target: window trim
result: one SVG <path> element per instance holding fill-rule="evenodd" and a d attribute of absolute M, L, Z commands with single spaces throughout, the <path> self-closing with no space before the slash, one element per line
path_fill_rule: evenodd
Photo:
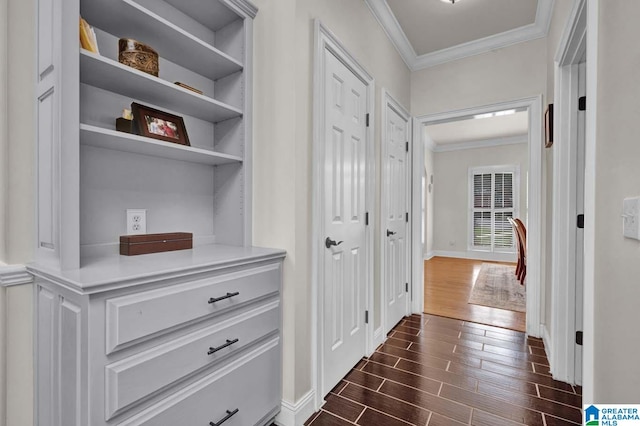
<path fill-rule="evenodd" d="M 468 177 L 467 181 L 468 187 L 468 197 L 467 202 L 468 206 L 467 231 L 467 247 L 468 251 L 487 253 L 516 253 L 517 249 L 515 243 L 515 235 L 513 249 L 509 250 L 500 249 L 496 250 L 493 246 L 493 240 L 491 248 L 485 249 L 473 245 L 473 218 L 474 209 L 473 205 L 474 195 L 474 175 L 480 174 L 513 173 L 513 218 L 519 217 L 520 207 L 520 198 L 521 194 L 520 177 L 520 164 L 512 164 L 510 165 L 500 165 L 472 167 L 468 168 Z M 492 206 L 491 211 L 495 212 L 495 207 Z M 492 187 L 492 198 L 494 194 L 494 188 Z M 492 177 L 492 186 L 494 183 L 494 177 Z"/>

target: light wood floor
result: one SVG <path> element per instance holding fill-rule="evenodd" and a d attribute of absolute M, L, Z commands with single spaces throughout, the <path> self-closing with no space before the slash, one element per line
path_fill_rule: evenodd
<path fill-rule="evenodd" d="M 424 313 L 484 324 L 525 332 L 526 328 L 526 313 L 517 312 L 477 305 L 469 304 L 468 299 L 483 261 L 439 257 L 435 257 L 424 262 Z"/>

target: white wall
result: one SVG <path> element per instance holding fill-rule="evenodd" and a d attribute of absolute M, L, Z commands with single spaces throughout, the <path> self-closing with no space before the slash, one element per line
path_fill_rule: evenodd
<path fill-rule="evenodd" d="M 546 41 L 544 38 L 515 45 L 487 53 L 465 58 L 415 72 L 411 76 L 411 111 L 414 116 L 418 116 L 490 104 L 544 94 L 546 90 Z"/>
<path fill-rule="evenodd" d="M 7 155 L 8 151 L 7 142 L 8 144 L 7 115 L 8 97 L 6 92 L 8 88 L 7 79 L 8 53 L 8 26 L 7 17 L 8 7 L 7 0 L 0 0 L 0 262 L 6 259 L 6 206 L 8 169 L 7 171 L 8 162 Z"/>
<path fill-rule="evenodd" d="M 23 264 L 32 260 L 32 239 L 34 223 L 34 159 L 33 155 L 35 122 L 34 115 L 34 100 L 35 2 L 19 0 L 1 0 L 0 5 L 0 14 L 8 23 L 0 22 L 0 46 L 6 41 L 11 48 L 7 52 L 7 60 L 0 47 L 0 60 L 5 65 L 9 84 L 0 93 L 0 117 L 6 118 L 6 126 L 0 118 L 1 131 L 0 140 L 0 214 L 0 263 Z M 32 289 L 31 284 L 0 289 L 3 293 L 0 302 L 4 304 L 0 309 L 0 327 L 5 339 L 0 345 L 7 349 L 2 357 L 6 363 L 3 370 L 6 374 L 2 383 L 6 385 L 6 398 L 0 406 L 6 410 L 2 418 L 10 426 L 31 426 L 33 422 L 33 352 Z M 0 83 L 3 70 L 0 65 Z M 6 4 L 7 13 L 1 12 Z"/>
<path fill-rule="evenodd" d="M 595 256 L 594 263 L 595 285 L 593 322 L 596 328 L 590 344 L 595 346 L 593 403 L 638 403 L 640 399 L 640 365 L 637 355 L 640 351 L 640 342 L 636 328 L 640 321 L 640 278 L 640 242 L 623 238 L 621 227 L 622 201 L 625 196 L 640 196 L 640 169 L 638 165 L 640 146 L 637 139 L 640 132 L 640 87 L 636 71 L 640 62 L 640 52 L 637 46 L 640 30 L 635 17 L 640 16 L 640 2 L 633 0 L 599 1 L 597 79 L 597 92 L 595 160 Z"/>
<path fill-rule="evenodd" d="M 8 16 L 9 50 L 8 77 L 10 83 L 8 89 L 8 152 L 9 169 L 8 184 L 7 215 L 8 225 L 6 231 L 7 250 L 6 264 L 23 263 L 31 260 L 33 255 L 34 201 L 34 162 L 35 118 L 34 113 L 35 37 L 35 2 L 20 0 L 8 0 Z"/>
<path fill-rule="evenodd" d="M 434 194 L 434 242 L 433 246 L 436 253 L 442 251 L 466 253 L 468 244 L 469 194 L 469 169 L 475 167 L 502 165 L 518 165 L 520 169 L 520 182 L 519 217 L 526 218 L 527 183 L 528 165 L 528 144 L 515 144 L 501 146 L 435 153 Z"/>
<path fill-rule="evenodd" d="M 311 389 L 311 239 L 311 231 L 312 81 L 314 18 L 319 18 L 341 41 L 354 56 L 376 80 L 375 92 L 376 96 L 374 120 L 376 156 L 379 162 L 381 88 L 385 87 L 394 98 L 408 108 L 410 97 L 410 72 L 363 1 L 257 0 L 256 4 L 260 9 L 256 22 L 254 161 L 254 244 L 287 249 L 284 271 L 284 369 L 283 396 L 286 401 L 296 402 Z M 375 297 L 378 303 L 374 313 L 375 323 L 379 324 L 379 294 Z M 379 279 L 374 285 L 379 293 Z"/>

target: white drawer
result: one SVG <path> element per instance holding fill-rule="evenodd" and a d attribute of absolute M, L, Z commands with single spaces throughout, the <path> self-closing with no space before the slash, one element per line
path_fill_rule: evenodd
<path fill-rule="evenodd" d="M 228 311 L 257 299 L 275 294 L 279 291 L 281 276 L 281 263 L 269 265 L 182 284 L 180 284 L 106 300 L 106 354 L 110 353 L 148 337 L 169 329 L 210 316 Z"/>
<path fill-rule="evenodd" d="M 168 386 L 185 377 L 211 365 L 222 359 L 230 357 L 257 340 L 270 334 L 275 335 L 279 328 L 280 318 L 279 301 L 274 301 L 241 315 L 219 323 L 106 366 L 105 370 L 106 388 L 105 402 L 106 418 L 108 420 L 142 399 Z"/>
<path fill-rule="evenodd" d="M 277 367 L 280 361 L 279 339 L 276 338 L 258 349 L 245 355 L 231 365 L 225 367 L 152 406 L 137 415 L 118 424 L 118 426 L 165 426 L 188 425 L 207 425 L 211 422 L 218 423 L 230 413 L 235 413 L 224 422 L 223 426 L 252 426 L 269 419 L 264 417 L 268 413 L 275 415 L 281 402 L 279 398 L 280 368 Z"/>

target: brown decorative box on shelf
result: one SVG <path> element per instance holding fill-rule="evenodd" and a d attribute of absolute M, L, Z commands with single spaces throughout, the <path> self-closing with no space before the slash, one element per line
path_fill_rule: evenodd
<path fill-rule="evenodd" d="M 129 256 L 177 250 L 190 249 L 193 247 L 193 233 L 175 232 L 177 233 L 144 234 L 138 235 L 124 235 L 120 237 L 120 254 Z"/>

